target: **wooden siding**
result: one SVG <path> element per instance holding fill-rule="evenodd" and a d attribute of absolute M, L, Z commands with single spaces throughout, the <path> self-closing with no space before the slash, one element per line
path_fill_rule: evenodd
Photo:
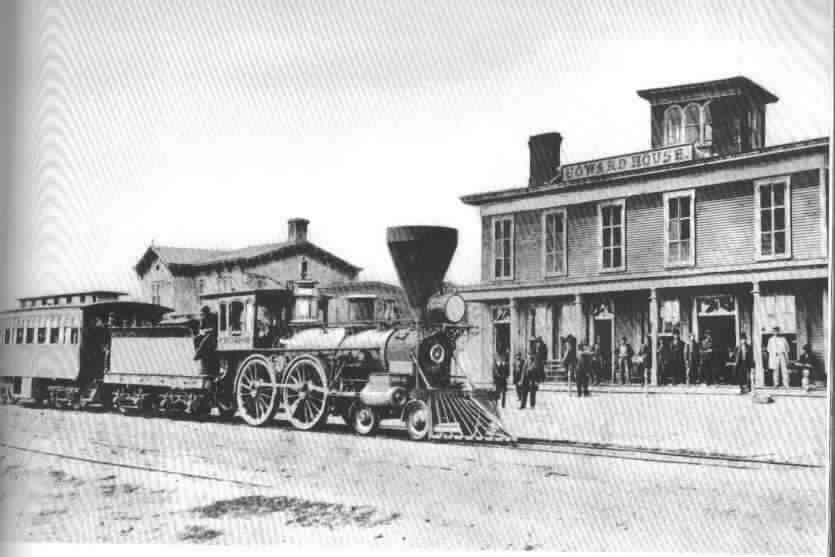
<path fill-rule="evenodd" d="M 754 261 L 754 209 L 753 186 L 751 182 L 726 184 L 704 188 L 696 191 L 695 209 L 696 223 L 696 266 L 702 268 L 749 263 Z"/>
<path fill-rule="evenodd" d="M 695 190 L 695 268 L 705 270 L 722 267 L 740 268 L 757 261 L 755 253 L 755 227 L 754 186 L 752 180 L 704 187 Z M 584 203 L 566 207 L 567 227 L 567 272 L 565 276 L 545 277 L 542 256 L 543 243 L 542 213 L 551 209 L 522 211 L 511 215 L 514 222 L 514 270 L 512 282 L 544 281 L 556 284 L 568 280 L 598 277 L 606 273 L 601 272 L 598 203 Z M 612 274 L 627 277 L 666 270 L 664 239 L 665 215 L 662 193 L 631 196 L 626 199 L 626 269 Z M 791 174 L 791 191 L 792 261 L 824 257 L 821 224 L 823 220 L 818 169 Z M 482 278 L 484 282 L 492 282 L 492 217 L 482 217 Z M 678 274 L 678 268 L 669 267 L 670 275 Z"/>
<path fill-rule="evenodd" d="M 663 266 L 664 258 L 664 217 L 663 196 L 658 194 L 631 197 L 627 199 L 626 206 L 626 273 L 642 273 L 656 270 Z"/>
<path fill-rule="evenodd" d="M 819 182 L 819 171 L 815 171 L 797 173 L 791 176 L 791 210 L 792 240 L 792 259 L 805 259 L 824 256 L 820 227 L 822 209 Z"/>

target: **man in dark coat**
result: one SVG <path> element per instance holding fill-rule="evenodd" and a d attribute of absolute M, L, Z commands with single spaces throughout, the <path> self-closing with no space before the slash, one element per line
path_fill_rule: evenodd
<path fill-rule="evenodd" d="M 711 386 L 715 378 L 715 363 L 714 346 L 712 336 L 712 330 L 705 330 L 705 335 L 699 346 L 699 369 L 702 382 Z"/>
<path fill-rule="evenodd" d="M 517 401 L 521 403 L 522 399 L 522 376 L 525 365 L 526 365 L 521 352 L 516 352 L 513 364 L 513 373 L 512 378 L 517 396 Z"/>
<path fill-rule="evenodd" d="M 587 344 L 581 344 L 576 371 L 577 396 L 580 397 L 585 396 L 589 396 L 589 379 L 592 372 L 592 366 L 593 354 L 588 348 Z"/>
<path fill-rule="evenodd" d="M 194 360 L 201 362 L 201 371 L 205 374 L 213 374 L 215 366 L 217 341 L 217 315 L 211 312 L 209 306 L 203 306 L 201 309 L 198 327 L 198 334 L 194 336 L 195 351 Z"/>
<path fill-rule="evenodd" d="M 750 390 L 750 373 L 754 366 L 753 353 L 751 345 L 749 344 L 745 333 L 740 333 L 740 340 L 734 352 L 734 367 L 738 384 L 740 388 L 740 394 L 744 394 Z"/>
<path fill-rule="evenodd" d="M 685 345 L 680 337 L 680 333 L 678 329 L 673 329 L 673 337 L 668 350 L 667 361 L 668 374 L 671 376 L 673 383 L 680 384 L 685 382 Z"/>
<path fill-rule="evenodd" d="M 688 383 L 700 383 L 700 378 L 698 374 L 699 358 L 699 346 L 695 336 L 691 332 L 689 340 L 685 346 L 685 360 L 687 368 L 687 379 Z"/>
<path fill-rule="evenodd" d="M 567 376 L 570 382 L 572 378 L 576 380 L 577 353 L 576 346 L 576 339 L 570 334 L 565 337 L 564 346 L 564 353 L 562 363 L 567 373 Z"/>
<path fill-rule="evenodd" d="M 500 402 L 502 408 L 505 408 L 506 404 L 507 385 L 510 371 L 507 352 L 504 352 L 497 354 L 493 366 L 493 380 L 496 391 L 497 399 L 497 403 Z"/>

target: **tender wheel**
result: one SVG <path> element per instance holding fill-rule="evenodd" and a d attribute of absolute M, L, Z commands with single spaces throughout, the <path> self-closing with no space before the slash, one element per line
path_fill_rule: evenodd
<path fill-rule="evenodd" d="M 427 439 L 431 430 L 431 412 L 427 404 L 422 401 L 415 401 L 407 411 L 405 420 L 408 434 L 412 440 L 419 441 Z"/>
<path fill-rule="evenodd" d="M 259 355 L 255 355 L 242 362 L 237 375 L 235 392 L 238 412 L 245 422 L 252 426 L 261 426 L 268 422 L 274 415 L 277 408 L 278 388 L 274 369 L 264 357 Z"/>
<path fill-rule="evenodd" d="M 353 430 L 358 434 L 364 436 L 373 434 L 379 426 L 380 418 L 379 413 L 377 410 L 362 403 L 356 403 L 353 407 L 350 414 L 350 424 Z"/>
<path fill-rule="evenodd" d="M 303 355 L 291 362 L 284 377 L 283 401 L 287 418 L 295 428 L 302 430 L 308 430 L 316 428 L 326 421 L 328 413 L 328 404 L 327 375 L 321 362 L 313 356 Z"/>

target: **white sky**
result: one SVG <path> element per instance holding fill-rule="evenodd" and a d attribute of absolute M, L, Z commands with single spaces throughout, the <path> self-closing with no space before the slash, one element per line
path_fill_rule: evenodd
<path fill-rule="evenodd" d="M 480 252 L 478 211 L 459 202 L 461 194 L 526 185 L 528 168 L 527 136 L 549 130 L 563 133 L 563 163 L 649 148 L 649 108 L 635 90 L 745 74 L 781 98 L 768 109 L 767 143 L 775 144 L 830 134 L 832 115 L 832 20 L 828 1 L 531 1 L 297 2 L 267 1 L 141 2 L 81 0 L 35 4 L 20 0 L 25 6 L 19 22 L 16 122 L 6 255 L 4 306 L 15 296 L 89 287 L 110 287 L 136 291 L 132 267 L 153 238 L 157 244 L 229 248 L 285 240 L 287 218 L 310 218 L 310 240 L 364 268 L 363 277 L 397 281 L 385 247 L 385 227 L 400 224 L 440 224 L 458 227 L 461 241 L 448 278 L 461 283 L 478 281 Z"/>

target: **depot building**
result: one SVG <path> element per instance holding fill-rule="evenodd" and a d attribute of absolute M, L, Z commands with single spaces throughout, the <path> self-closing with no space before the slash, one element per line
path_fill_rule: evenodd
<path fill-rule="evenodd" d="M 604 364 L 603 382 L 614 376 L 616 346 L 624 336 L 636 352 L 646 342 L 655 355 L 677 330 L 683 339 L 701 340 L 709 328 L 720 363 L 717 381 L 732 384 L 731 353 L 743 332 L 754 344 L 755 386 L 774 384 L 762 351 L 775 325 L 790 344 L 789 360 L 796 360 L 807 343 L 819 362 L 808 380 L 824 385 L 828 372 L 824 365 L 828 344 L 828 137 L 775 145 L 765 145 L 767 107 L 779 98 L 744 76 L 727 79 L 637 91 L 639 97 L 650 104 L 649 150 L 588 161 L 560 161 L 561 133 L 549 133 L 530 137 L 530 178 L 527 186 L 464 196 L 461 201 L 478 209 L 482 227 L 481 282 L 461 288 L 478 335 L 467 346 L 467 357 L 487 376 L 495 353 L 526 353 L 532 338 L 541 337 L 548 349 L 547 377 L 555 382 L 568 379 L 559 363 L 564 351 L 562 340 L 570 334 L 581 342 L 598 343 Z M 667 376 L 655 357 L 644 377 L 635 373 L 627 381 L 657 384 L 691 381 Z M 790 384 L 800 386 L 800 378 L 793 376 Z"/>

